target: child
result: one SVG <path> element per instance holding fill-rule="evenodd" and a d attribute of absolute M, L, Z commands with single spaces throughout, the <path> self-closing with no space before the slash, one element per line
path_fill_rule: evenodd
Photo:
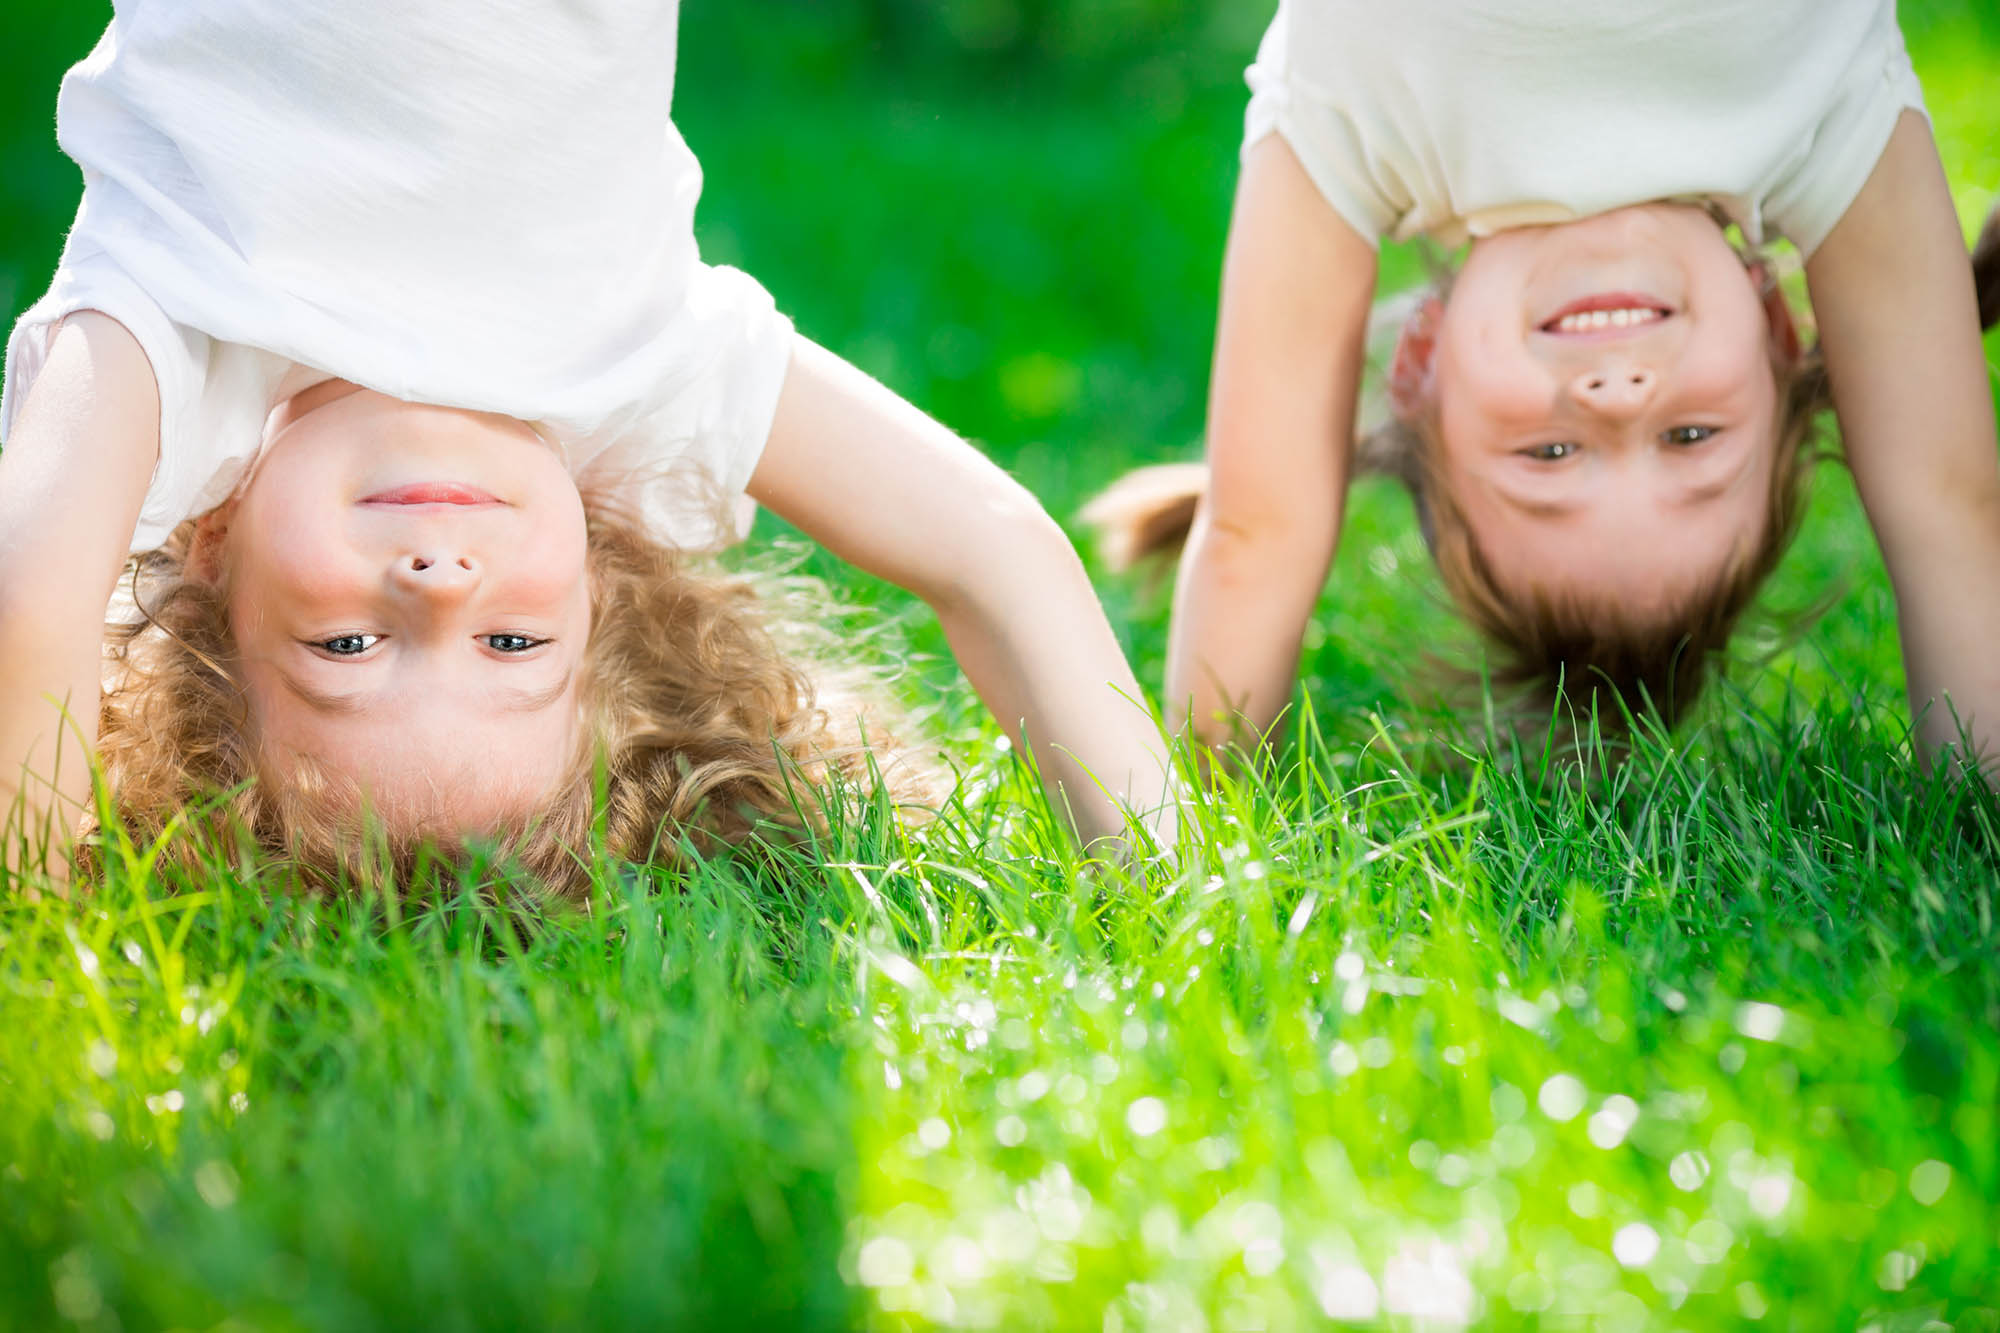
<path fill-rule="evenodd" d="M 1102 497 L 1092 514 L 1127 551 L 1172 542 L 1176 508 L 1193 519 L 1173 613 L 1167 704 L 1212 743 L 1266 731 L 1290 697 L 1303 628 L 1328 572 L 1339 531 L 1380 234 L 1471 243 L 1461 268 L 1404 326 L 1387 378 L 1401 447 L 1370 453 L 1409 483 L 1447 588 L 1498 653 L 1495 680 L 1564 684 L 1578 713 L 1617 727 L 1621 705 L 1684 712 L 1729 628 L 1783 550 L 1797 517 L 1806 432 L 1830 385 L 1849 460 L 1897 588 L 1912 703 L 1930 748 L 1956 743 L 1960 721 L 1983 752 L 2000 731 L 2000 605 L 1987 574 L 2000 566 L 2000 467 L 1966 256 L 1890 0 L 1601 7 L 1283 0 L 1248 77 L 1253 91 L 1221 300 L 1205 474 L 1146 472 Z M 1780 230 L 1803 251 L 1820 340 L 1808 356 L 1766 266 L 1739 258 L 1724 231 L 1732 221 L 1753 244 Z"/>
<path fill-rule="evenodd" d="M 54 854 L 76 826 L 95 734 L 105 608 L 128 549 L 137 554 L 141 625 L 116 630 L 104 738 L 109 774 L 127 816 L 148 832 L 204 793 L 235 791 L 234 810 L 262 841 L 324 863 L 352 859 L 364 807 L 398 847 L 498 836 L 558 884 L 573 882 L 601 770 L 611 849 L 637 857 L 695 825 L 725 837 L 801 804 L 789 766 L 823 764 L 831 736 L 800 668 L 779 654 L 743 587 L 699 573 L 683 554 L 735 535 L 715 514 L 746 492 L 859 566 L 910 588 L 937 610 L 962 665 L 994 712 L 1023 739 L 1087 836 L 1122 832 L 1126 809 L 1158 810 L 1167 782 L 1162 743 L 1069 544 L 1032 498 L 978 453 L 856 370 L 797 335 L 750 278 L 699 262 L 691 229 L 700 171 L 669 120 L 677 7 L 587 0 L 560 6 L 373 0 L 305 7 L 274 0 L 124 0 L 98 48 L 63 82 L 58 138 L 85 173 L 86 192 L 51 291 L 22 318 L 9 342 L 0 484 L 0 794 L 21 801 L 31 835 L 54 810 Z"/>

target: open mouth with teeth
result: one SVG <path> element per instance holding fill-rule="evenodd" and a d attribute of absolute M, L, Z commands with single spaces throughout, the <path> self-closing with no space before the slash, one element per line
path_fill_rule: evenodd
<path fill-rule="evenodd" d="M 1644 299 L 1592 297 L 1568 305 L 1537 327 L 1541 332 L 1564 335 L 1593 334 L 1634 329 L 1658 323 L 1670 317 L 1675 312 L 1666 305 Z"/>

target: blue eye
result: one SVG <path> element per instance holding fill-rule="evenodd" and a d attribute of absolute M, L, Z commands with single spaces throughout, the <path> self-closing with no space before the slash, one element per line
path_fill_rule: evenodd
<path fill-rule="evenodd" d="M 316 647 L 332 656 L 357 656 L 365 653 L 380 641 L 381 635 L 362 633 L 337 635 L 316 643 Z"/>
<path fill-rule="evenodd" d="M 536 639 L 525 635 L 508 633 L 500 633 L 481 636 L 493 651 L 505 654 L 514 654 L 523 653 L 550 641 L 546 639 Z"/>
<path fill-rule="evenodd" d="M 1559 461 L 1576 453 L 1579 446 L 1571 442 L 1552 442 L 1531 447 L 1518 451 L 1523 455 L 1539 461 L 1550 462 Z"/>
<path fill-rule="evenodd" d="M 1703 442 L 1718 433 L 1718 428 L 1706 426 L 1678 426 L 1662 432 L 1661 438 L 1667 444 L 1679 446 L 1689 446 Z"/>

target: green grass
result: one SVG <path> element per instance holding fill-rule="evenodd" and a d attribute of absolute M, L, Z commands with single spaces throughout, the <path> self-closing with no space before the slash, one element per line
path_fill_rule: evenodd
<path fill-rule="evenodd" d="M 1392 1327 L 2000 1329 L 1999 800 L 1916 772 L 1906 749 L 1892 601 L 1845 474 L 1824 469 L 1804 536 L 1772 584 L 1772 610 L 1838 599 L 1803 637 L 1753 627 L 1740 666 L 1691 728 L 1576 766 L 1453 728 L 1398 697 L 1411 658 L 1454 637 L 1402 500 L 1364 486 L 1306 660 L 1311 705 L 1272 771 L 1202 789 L 1184 856 L 1125 867 L 1079 861 L 992 735 L 908 599 L 811 560 L 871 620 L 870 656 L 911 661 L 964 748 L 966 799 L 915 831 L 857 807 L 816 847 L 644 871 L 604 863 L 588 910 L 541 910 L 480 867 L 409 899 L 300 897 L 275 872 L 226 858 L 191 884 L 152 875 L 137 849 L 74 901 L 0 893 L 0 1328 L 986 1327 L 1288 1329 L 1343 1315 Z M 685 15 L 681 119 L 708 172 L 704 244 L 761 276 L 805 328 L 989 446 L 1062 514 L 1123 467 L 1195 448 L 1250 27 L 1222 24 L 1199 51 L 1161 42 L 1048 60 L 962 56 L 925 71 L 855 49 L 858 6 L 701 6 Z M 101 21 L 84 7 L 27 23 L 0 151 L 27 176 L 0 237 L 16 308 L 44 282 L 75 186 L 45 145 L 49 81 Z M 1986 10 L 1941 1 L 1903 8 L 1968 220 L 2000 180 L 2000 34 Z M 1158 675 L 1166 611 L 1158 593 L 1108 580 L 1105 592 L 1145 680 Z"/>

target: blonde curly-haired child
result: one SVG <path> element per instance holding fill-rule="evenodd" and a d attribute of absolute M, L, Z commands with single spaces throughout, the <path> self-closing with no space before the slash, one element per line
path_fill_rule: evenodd
<path fill-rule="evenodd" d="M 98 740 L 124 817 L 154 831 L 209 794 L 264 843 L 336 871 L 356 853 L 365 810 L 398 848 L 484 836 L 507 842 L 558 885 L 572 884 L 601 781 L 610 848 L 636 857 L 691 830 L 725 838 L 797 808 L 796 778 L 854 761 L 804 665 L 780 651 L 752 592 L 703 568 L 697 553 L 733 537 L 731 502 L 753 496 L 856 565 L 913 590 L 935 609 L 967 674 L 1006 727 L 1026 741 L 1086 835 L 1119 833 L 1130 810 L 1161 807 L 1168 783 L 1162 743 L 1068 541 L 1031 496 L 979 453 L 860 372 L 798 335 L 751 278 L 700 261 L 691 226 L 701 173 L 670 120 L 677 6 L 374 1 L 307 7 L 275 0 L 122 0 L 99 46 L 63 81 L 58 138 L 84 171 L 85 194 L 54 282 L 9 340 L 0 465 L 0 791 L 60 850 L 80 823 L 89 751 Z M 106 604 L 132 553 L 140 621 L 111 627 L 111 689 L 99 710 Z"/>

